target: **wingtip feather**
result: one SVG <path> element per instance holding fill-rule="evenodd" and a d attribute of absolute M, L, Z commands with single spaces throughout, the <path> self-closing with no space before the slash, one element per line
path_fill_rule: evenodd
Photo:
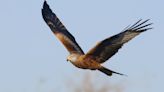
<path fill-rule="evenodd" d="M 154 23 L 144 24 L 146 23 L 151 19 L 144 20 L 146 21 L 140 22 L 143 20 L 141 19 L 139 20 L 131 26 L 125 30 L 128 31 L 141 32 L 142 32 L 152 29 L 151 27 L 149 28 L 145 28 L 147 27 L 153 24 Z"/>
<path fill-rule="evenodd" d="M 43 7 L 41 13 L 42 11 L 42 16 L 46 23 L 48 20 L 51 20 L 53 14 L 54 15 L 56 16 L 52 11 L 47 3 L 47 1 L 45 0 L 43 4 Z"/>
<path fill-rule="evenodd" d="M 44 13 L 51 12 L 52 12 L 48 4 L 47 5 L 47 1 L 45 0 L 43 4 L 42 12 Z"/>

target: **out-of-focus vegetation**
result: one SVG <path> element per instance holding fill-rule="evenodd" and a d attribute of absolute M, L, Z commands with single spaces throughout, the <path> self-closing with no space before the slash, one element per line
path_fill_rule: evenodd
<path fill-rule="evenodd" d="M 113 84 L 108 81 L 100 81 L 102 80 L 98 81 L 95 81 L 94 77 L 88 74 L 84 76 L 81 81 L 78 81 L 78 83 L 74 83 L 76 82 L 72 80 L 67 84 L 68 92 L 123 92 L 125 88 L 122 84 L 122 83 Z"/>
<path fill-rule="evenodd" d="M 117 82 L 113 82 L 113 78 L 103 75 L 106 77 L 102 78 L 102 77 L 90 74 L 85 74 L 87 75 L 77 75 L 73 77 L 68 77 L 65 79 L 63 79 L 63 83 L 62 83 L 63 85 L 62 86 L 52 85 L 49 89 L 49 85 L 48 87 L 47 84 L 49 82 L 46 82 L 47 80 L 43 78 L 40 79 L 38 84 L 36 88 L 36 92 L 124 92 L 125 88 L 124 82 L 122 81 Z M 104 79 L 105 78 L 107 79 Z"/>

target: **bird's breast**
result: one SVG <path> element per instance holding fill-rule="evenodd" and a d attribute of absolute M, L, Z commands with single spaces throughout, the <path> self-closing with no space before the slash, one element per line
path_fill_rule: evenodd
<path fill-rule="evenodd" d="M 84 69 L 90 69 L 94 70 L 99 68 L 100 66 L 100 64 L 95 61 L 95 60 L 91 58 L 87 58 L 79 57 L 79 59 L 77 59 L 77 61 L 73 63 L 76 67 Z"/>

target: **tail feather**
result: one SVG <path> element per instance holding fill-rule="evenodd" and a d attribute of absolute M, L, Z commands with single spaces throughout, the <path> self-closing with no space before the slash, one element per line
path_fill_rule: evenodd
<path fill-rule="evenodd" d="M 100 71 L 104 73 L 109 76 L 112 76 L 112 72 L 113 73 L 121 75 L 125 75 L 120 73 L 119 73 L 108 69 L 104 67 L 102 67 L 98 69 Z"/>

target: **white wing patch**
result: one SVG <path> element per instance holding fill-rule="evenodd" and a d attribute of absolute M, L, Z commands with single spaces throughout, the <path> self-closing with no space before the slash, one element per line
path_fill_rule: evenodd
<path fill-rule="evenodd" d="M 122 38 L 121 43 L 123 43 L 127 42 L 139 34 L 140 33 L 134 32 L 127 32 L 126 34 L 125 32 L 123 39 Z"/>

